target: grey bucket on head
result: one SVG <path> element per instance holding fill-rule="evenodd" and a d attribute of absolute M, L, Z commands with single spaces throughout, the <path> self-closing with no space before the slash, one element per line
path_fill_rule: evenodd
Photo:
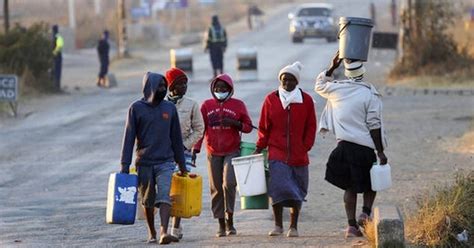
<path fill-rule="evenodd" d="M 365 18 L 349 17 L 340 17 L 339 22 L 340 31 L 338 36 L 339 40 L 339 58 L 345 58 L 354 60 L 358 60 L 367 61 L 370 44 L 371 36 L 371 32 L 373 25 L 373 20 Z"/>

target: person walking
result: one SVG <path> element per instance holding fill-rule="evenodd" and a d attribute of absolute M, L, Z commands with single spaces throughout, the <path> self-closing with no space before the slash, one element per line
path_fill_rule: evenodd
<path fill-rule="evenodd" d="M 201 111 L 205 125 L 204 136 L 194 147 L 194 152 L 199 153 L 201 148 L 203 139 L 205 139 L 207 144 L 207 154 L 210 191 L 211 195 L 211 207 L 214 218 L 219 220 L 219 228 L 215 236 L 220 237 L 227 235 L 235 235 L 237 232 L 234 226 L 233 217 L 236 193 L 236 180 L 233 166 L 231 162 L 232 158 L 240 156 L 240 152 L 241 132 L 249 134 L 252 130 L 252 123 L 247 111 L 247 109 L 243 101 L 232 97 L 234 90 L 232 79 L 228 74 L 221 74 L 212 81 L 210 86 L 212 98 L 205 101 L 201 106 Z"/>
<path fill-rule="evenodd" d="M 337 146 L 331 153 L 327 163 L 325 179 L 330 183 L 344 190 L 344 201 L 348 224 L 346 231 L 346 237 L 354 237 L 363 236 L 358 226 L 363 226 L 370 218 L 371 213 L 376 194 L 371 188 L 370 169 L 377 160 L 376 153 L 381 165 L 387 164 L 387 158 L 384 152 L 386 145 L 382 120 L 382 104 L 381 95 L 372 84 L 363 81 L 363 77 L 366 70 L 362 62 L 344 59 L 345 74 L 348 79 L 340 81 L 333 81 L 332 74 L 335 69 L 339 67 L 343 60 L 339 58 L 339 51 L 332 60 L 330 68 L 320 73 L 317 78 L 315 86 L 315 92 L 328 100 L 320 121 L 320 132 L 324 133 L 329 131 L 336 135 Z M 363 204 L 362 211 L 356 222 L 356 206 L 358 193 L 363 193 Z"/>
<path fill-rule="evenodd" d="M 106 77 L 108 72 L 109 62 L 109 54 L 110 46 L 108 41 L 109 37 L 109 33 L 106 29 L 102 34 L 102 39 L 100 39 L 98 43 L 97 50 L 99 58 L 100 65 L 100 69 L 98 77 L 97 86 L 102 87 L 106 87 L 107 85 L 107 81 Z"/>
<path fill-rule="evenodd" d="M 205 42 L 205 52 L 210 52 L 210 58 L 213 70 L 214 76 L 215 78 L 219 74 L 224 73 L 223 68 L 223 58 L 225 51 L 227 47 L 227 36 L 225 28 L 221 25 L 218 16 L 214 15 L 212 18 L 211 25 L 208 29 Z"/>
<path fill-rule="evenodd" d="M 186 160 L 186 170 L 191 171 L 191 166 L 195 166 L 196 154 L 193 150 L 194 145 L 201 139 L 204 131 L 204 124 L 200 110 L 197 102 L 185 96 L 187 89 L 188 78 L 184 71 L 177 68 L 171 68 L 166 73 L 166 78 L 168 85 L 169 92 L 165 99 L 175 104 L 178 113 L 183 141 L 185 158 Z M 173 217 L 173 227 L 170 234 L 180 239 L 183 237 L 182 224 L 180 226 L 181 218 L 177 217 Z"/>
<path fill-rule="evenodd" d="M 154 221 L 154 208 L 158 206 L 161 222 L 159 244 L 168 244 L 172 242 L 179 242 L 178 238 L 168 234 L 168 226 L 171 205 L 170 196 L 171 179 L 177 163 L 181 173 L 186 173 L 183 143 L 178 115 L 175 105 L 168 101 L 164 100 L 167 92 L 167 83 L 164 76 L 156 73 L 147 72 L 143 79 L 143 98 L 132 103 L 129 108 L 123 141 L 121 160 L 121 173 L 129 173 L 135 142 L 137 146 L 135 164 L 138 176 L 138 188 L 141 198 L 141 203 L 144 208 L 148 230 L 148 243 L 157 243 Z"/>
<path fill-rule="evenodd" d="M 54 63 L 53 70 L 52 69 L 53 74 L 53 78 L 56 90 L 60 90 L 61 88 L 61 82 L 62 60 L 62 51 L 64 44 L 64 40 L 62 36 L 60 34 L 58 25 L 53 25 L 52 27 L 52 31 L 53 39 L 52 37 L 53 47 L 53 51 L 52 51 Z"/>
<path fill-rule="evenodd" d="M 270 176 L 268 193 L 271 198 L 275 224 L 274 229 L 269 232 L 268 236 L 278 236 L 284 234 L 282 217 L 283 207 L 290 207 L 290 227 L 287 233 L 287 237 L 299 237 L 297 225 L 299 214 L 308 189 L 308 168 L 309 162 L 308 153 L 314 144 L 317 126 L 314 102 L 311 96 L 303 91 L 298 87 L 302 66 L 298 61 L 281 69 L 278 75 L 280 85 L 277 90 L 270 93 L 266 96 L 261 110 L 255 154 L 261 153 L 263 149 L 268 148 L 268 153 Z"/>

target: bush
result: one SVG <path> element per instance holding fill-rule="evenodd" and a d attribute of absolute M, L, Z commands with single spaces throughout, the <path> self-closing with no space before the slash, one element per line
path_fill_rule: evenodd
<path fill-rule="evenodd" d="M 0 34 L 0 73 L 14 74 L 18 75 L 20 79 L 20 89 L 29 88 L 40 91 L 50 91 L 54 89 L 53 83 L 48 72 L 52 66 L 53 62 L 52 49 L 52 43 L 49 31 L 49 27 L 44 23 L 39 23 L 27 28 L 17 25 L 7 33 Z"/>
<path fill-rule="evenodd" d="M 413 244 L 434 247 L 474 247 L 474 241 L 472 235 L 474 231 L 474 170 L 466 174 L 457 174 L 455 183 L 450 186 L 440 187 L 436 188 L 435 192 L 424 197 L 417 201 L 418 210 L 412 214 L 408 216 L 406 224 L 406 236 Z M 457 240 L 457 234 L 461 233 L 465 229 L 469 234 L 469 241 L 466 243 L 462 243 Z"/>

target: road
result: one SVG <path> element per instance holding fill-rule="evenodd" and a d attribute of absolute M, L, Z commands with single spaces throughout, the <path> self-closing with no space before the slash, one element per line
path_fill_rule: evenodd
<path fill-rule="evenodd" d="M 144 221 L 137 221 L 134 226 L 105 225 L 105 206 L 108 175 L 118 170 L 122 135 L 128 105 L 141 95 L 141 77 L 147 70 L 163 72 L 169 66 L 167 51 L 137 51 L 141 59 L 116 63 L 112 69 L 119 80 L 119 87 L 108 90 L 94 89 L 95 62 L 85 56 L 77 55 L 65 60 L 65 72 L 70 74 L 65 81 L 69 94 L 39 100 L 35 110 L 19 119 L 6 121 L 0 130 L 0 163 L 2 170 L 0 177 L 0 246 L 5 247 L 142 247 L 146 247 L 146 229 Z M 450 179 L 454 170 L 473 167 L 472 155 L 447 151 L 443 144 L 452 143 L 467 130 L 474 114 L 472 96 L 426 95 L 395 94 L 384 97 L 384 116 L 390 143 L 387 155 L 393 167 L 394 187 L 377 197 L 376 204 L 412 205 L 411 198 L 429 187 L 434 182 L 443 182 Z M 324 181 L 325 161 L 335 145 L 334 137 L 317 137 L 315 146 L 310 153 L 310 186 L 307 201 L 303 206 L 299 229 L 301 237 L 289 239 L 285 237 L 267 237 L 267 233 L 273 226 L 271 210 L 245 211 L 239 210 L 239 200 L 235 216 L 236 227 L 239 233 L 236 237 L 214 238 L 218 223 L 211 216 L 206 164 L 204 154 L 199 155 L 196 172 L 204 176 L 203 211 L 200 217 L 184 221 L 184 238 L 180 243 L 171 246 L 190 247 L 202 246 L 271 247 L 348 247 L 367 244 L 364 239 L 344 239 L 345 216 L 342 201 L 342 192 Z M 324 40 L 309 40 L 297 45 L 292 44 L 288 36 L 288 21 L 286 17 L 289 7 L 266 21 L 266 26 L 261 30 L 243 33 L 232 38 L 225 59 L 226 71 L 236 78 L 235 54 L 239 47 L 257 47 L 259 59 L 258 81 L 235 82 L 235 97 L 244 100 L 254 123 L 258 123 L 260 109 L 264 96 L 278 87 L 277 73 L 283 66 L 298 60 L 304 65 L 300 87 L 314 97 L 318 116 L 324 106 L 324 100 L 312 91 L 315 76 L 327 66 L 332 55 L 337 49 L 337 43 L 328 43 Z M 195 45 L 194 72 L 187 94 L 200 102 L 210 97 L 208 82 L 211 76 L 208 55 Z M 394 54 L 372 51 L 372 63 L 368 76 L 377 86 L 384 87 L 383 72 L 387 71 Z M 335 1 L 336 15 L 368 17 L 369 0 Z M 242 136 L 245 141 L 255 141 L 256 132 Z M 80 80 L 90 85 L 74 90 Z M 285 217 L 285 230 L 290 225 Z"/>

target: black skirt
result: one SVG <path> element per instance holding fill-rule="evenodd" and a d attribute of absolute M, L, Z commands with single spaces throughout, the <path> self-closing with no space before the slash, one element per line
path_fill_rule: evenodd
<path fill-rule="evenodd" d="M 325 179 L 330 183 L 344 190 L 350 190 L 354 192 L 361 193 L 371 191 L 370 169 L 375 161 L 376 163 L 376 156 L 374 151 L 372 148 L 345 141 L 340 141 L 335 149 L 331 153 L 328 160 L 327 165 Z"/>

